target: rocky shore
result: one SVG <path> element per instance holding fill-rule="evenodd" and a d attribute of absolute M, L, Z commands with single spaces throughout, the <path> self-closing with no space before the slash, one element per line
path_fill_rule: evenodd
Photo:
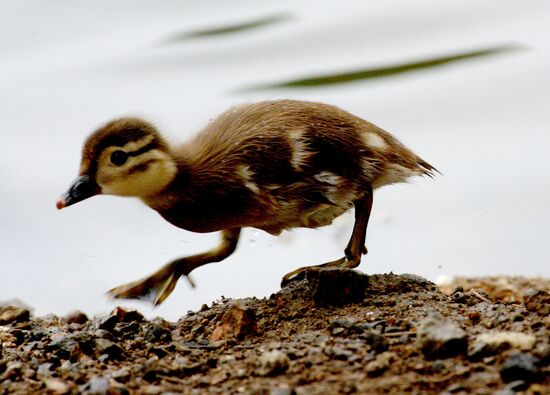
<path fill-rule="evenodd" d="M 78 311 L 63 317 L 54 316 L 34 317 L 24 307 L 0 306 L 0 394 L 48 393 L 53 394 L 83 393 L 88 394 L 232 394 L 236 393 L 278 395 L 303 394 L 402 393 L 443 394 L 550 394 L 550 279 L 500 278 L 459 279 L 442 290 L 419 276 L 386 274 L 368 276 L 352 270 L 311 271 L 270 297 L 263 299 L 221 300 L 186 315 L 175 323 L 160 319 L 146 320 L 139 312 L 118 307 L 107 316 L 90 318 Z"/>

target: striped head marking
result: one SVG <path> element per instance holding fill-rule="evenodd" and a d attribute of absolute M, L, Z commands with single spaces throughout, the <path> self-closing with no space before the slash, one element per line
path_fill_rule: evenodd
<path fill-rule="evenodd" d="M 162 138 L 154 126 L 142 120 L 134 118 L 122 118 L 110 122 L 93 133 L 84 144 L 80 174 L 88 176 L 95 181 L 102 193 L 124 196 L 132 196 L 144 198 L 160 192 L 172 181 L 176 174 L 177 170 L 176 164 L 169 151 L 168 145 Z"/>

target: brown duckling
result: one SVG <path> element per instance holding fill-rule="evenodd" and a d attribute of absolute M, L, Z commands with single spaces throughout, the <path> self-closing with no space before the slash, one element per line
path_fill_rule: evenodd
<path fill-rule="evenodd" d="M 373 189 L 393 183 L 402 182 L 415 175 L 433 176 L 436 169 L 416 155 L 391 135 L 373 124 L 331 105 L 304 101 L 282 100 L 242 105 L 223 113 L 187 143 L 177 146 L 170 146 L 151 123 L 135 118 L 122 118 L 111 121 L 94 132 L 84 143 L 79 176 L 57 202 L 57 207 L 61 209 L 95 195 L 106 194 L 137 197 L 174 225 L 193 232 L 222 231 L 222 243 L 216 248 L 208 252 L 174 260 L 147 278 L 114 288 L 109 293 L 116 298 L 135 298 L 148 300 L 157 305 L 163 302 L 173 290 L 180 277 L 205 264 L 222 260 L 234 253 L 242 227 L 253 227 L 275 235 L 295 227 L 315 228 L 331 224 L 334 219 L 351 208 L 355 207 L 355 224 L 343 258 L 317 266 L 356 268 L 360 263 L 362 254 L 366 254 L 365 236 L 373 199 Z M 298 269 L 284 276 L 284 284 L 311 266 Z"/>

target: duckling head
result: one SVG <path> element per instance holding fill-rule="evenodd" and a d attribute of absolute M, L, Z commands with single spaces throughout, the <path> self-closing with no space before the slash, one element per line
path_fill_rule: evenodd
<path fill-rule="evenodd" d="M 73 182 L 66 193 L 60 196 L 56 205 L 60 209 L 98 194 L 107 194 L 145 198 L 158 194 L 173 180 L 177 173 L 177 165 L 168 145 L 153 125 L 143 120 L 135 118 L 121 118 L 108 123 L 90 135 L 83 146 L 79 176 Z"/>

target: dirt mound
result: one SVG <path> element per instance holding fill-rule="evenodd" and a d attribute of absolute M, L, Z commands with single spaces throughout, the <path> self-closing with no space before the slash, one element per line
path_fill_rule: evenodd
<path fill-rule="evenodd" d="M 145 320 L 139 312 L 117 308 L 110 315 L 91 319 L 78 312 L 62 318 L 53 315 L 33 319 L 24 307 L 0 307 L 0 392 L 26 394 L 39 392 L 105 394 L 213 393 L 292 394 L 365 393 L 493 393 L 510 394 L 520 391 L 535 394 L 550 393 L 550 354 L 549 281 L 519 278 L 463 279 L 444 293 L 432 283 L 418 276 L 389 274 L 365 276 L 356 270 L 310 271 L 267 299 L 222 300 L 188 314 L 174 324 L 161 319 Z M 509 287 L 504 294 L 499 284 Z"/>

